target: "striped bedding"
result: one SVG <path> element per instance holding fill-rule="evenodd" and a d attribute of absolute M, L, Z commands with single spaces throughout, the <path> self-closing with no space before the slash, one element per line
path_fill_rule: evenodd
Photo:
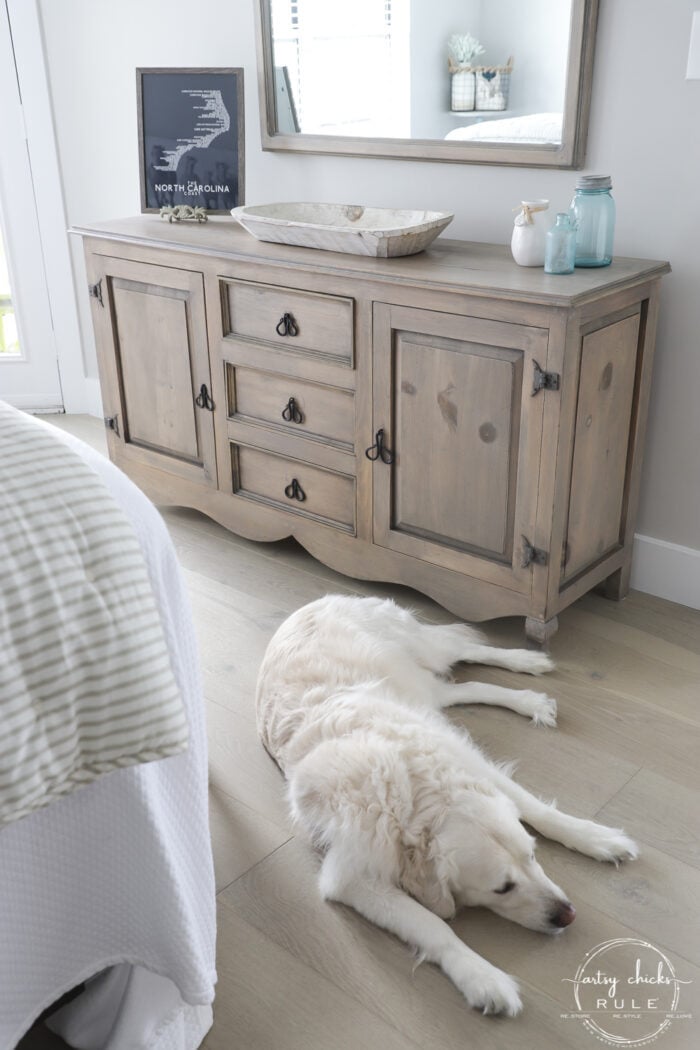
<path fill-rule="evenodd" d="M 111 770 L 176 754 L 186 749 L 188 732 L 183 705 L 172 673 L 164 635 L 143 555 L 134 531 L 97 474 L 44 424 L 0 402 L 0 825 L 7 824 Z"/>

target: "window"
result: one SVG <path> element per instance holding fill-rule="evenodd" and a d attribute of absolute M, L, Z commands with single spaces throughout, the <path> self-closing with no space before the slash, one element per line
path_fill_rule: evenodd
<path fill-rule="evenodd" d="M 12 301 L 8 269 L 1 229 L 0 230 L 0 354 L 5 358 L 11 356 L 20 356 L 19 342 L 15 314 Z"/>
<path fill-rule="evenodd" d="M 272 26 L 275 68 L 286 66 L 300 129 L 306 134 L 335 134 L 363 136 L 410 136 L 409 0 L 354 0 L 348 4 L 332 0 L 272 0 Z M 352 81 L 353 91 L 347 92 L 347 79 Z"/>

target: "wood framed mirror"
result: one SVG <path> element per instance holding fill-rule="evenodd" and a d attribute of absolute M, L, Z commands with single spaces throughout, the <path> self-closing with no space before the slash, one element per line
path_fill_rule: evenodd
<path fill-rule="evenodd" d="M 295 0 L 255 0 L 256 10 L 262 145 L 265 150 L 552 168 L 581 168 L 585 157 L 599 0 L 439 0 Z M 448 41 L 453 35 L 478 41 L 483 50 L 460 65 L 448 57 Z"/>

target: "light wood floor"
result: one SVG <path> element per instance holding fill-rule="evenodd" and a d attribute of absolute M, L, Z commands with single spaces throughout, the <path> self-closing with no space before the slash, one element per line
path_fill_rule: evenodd
<path fill-rule="evenodd" d="M 575 924 L 558 939 L 537 935 L 477 909 L 463 912 L 453 926 L 469 945 L 520 980 L 525 1009 L 517 1020 L 487 1019 L 470 1010 L 448 980 L 428 963 L 416 969 L 409 949 L 344 907 L 321 902 L 315 888 L 316 857 L 289 829 L 280 775 L 256 738 L 253 707 L 254 679 L 268 639 L 286 616 L 304 603 L 330 592 L 390 595 L 437 623 L 453 619 L 430 600 L 404 588 L 360 583 L 338 575 L 315 562 L 291 540 L 262 546 L 239 539 L 193 510 L 163 510 L 184 569 L 199 637 L 210 731 L 211 817 L 219 906 L 218 986 L 214 1026 L 203 1045 L 206 1050 L 389 1050 L 419 1047 L 435 1050 L 566 1050 L 593 1046 L 581 1023 L 559 1017 L 573 1008 L 570 978 L 590 948 L 616 936 L 641 936 L 668 952 L 678 975 L 694 983 L 684 986 L 681 1007 L 694 1013 L 695 1020 L 675 1023 L 659 1040 L 659 1049 L 684 1050 L 700 1046 L 700 781 L 700 613 L 636 592 L 620 605 L 589 594 L 564 613 L 550 649 L 558 667 L 546 680 L 546 691 L 559 700 L 559 729 L 537 729 L 507 710 L 468 706 L 452 714 L 494 758 L 519 757 L 517 780 L 571 812 L 623 827 L 643 846 L 640 860 L 615 870 L 542 840 L 538 855 L 548 873 L 565 888 L 579 910 Z M 522 645 L 522 621 L 511 619 L 485 625 L 490 640 L 509 645 Z M 469 677 L 526 688 L 533 680 L 496 669 L 474 668 Z M 63 417 L 56 422 L 98 445 L 102 439 L 93 420 Z M 64 1046 L 37 1028 L 22 1043 L 22 1050 Z"/>

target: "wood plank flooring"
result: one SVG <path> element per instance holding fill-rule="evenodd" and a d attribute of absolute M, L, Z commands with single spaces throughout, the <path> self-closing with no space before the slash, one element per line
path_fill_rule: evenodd
<path fill-rule="evenodd" d="M 675 1022 L 659 1039 L 659 1050 L 689 1050 L 700 1045 L 700 613 L 636 592 L 619 605 L 590 593 L 563 614 L 550 650 L 558 666 L 544 688 L 559 701 L 559 729 L 537 729 L 513 713 L 488 707 L 465 707 L 451 713 L 493 757 L 519 757 L 517 780 L 572 812 L 624 827 L 642 846 L 640 860 L 618 868 L 602 865 L 542 840 L 538 850 L 544 867 L 567 891 L 578 908 L 577 922 L 558 939 L 544 937 L 479 910 L 464 911 L 452 925 L 467 944 L 520 979 L 525 1012 L 515 1020 L 487 1019 L 470 1010 L 448 980 L 430 964 L 417 967 L 409 949 L 344 907 L 322 903 L 315 889 L 316 856 L 290 829 L 281 776 L 257 740 L 252 704 L 257 669 L 269 637 L 285 617 L 304 603 L 330 592 L 390 595 L 437 623 L 454 619 L 433 602 L 407 589 L 349 580 L 316 563 L 291 540 L 263 546 L 237 538 L 192 509 L 165 509 L 163 513 L 183 564 L 200 643 L 210 735 L 211 819 L 219 905 L 218 984 L 214 1024 L 203 1050 L 389 1050 L 419 1047 L 435 1050 L 575 1050 L 594 1045 L 580 1022 L 560 1018 L 574 1007 L 569 978 L 593 946 L 614 937 L 641 936 L 667 952 L 681 977 L 694 982 L 682 988 L 682 1005 L 695 1019 Z M 508 619 L 484 625 L 489 640 L 508 645 L 522 645 L 522 620 Z M 57 417 L 56 422 L 99 447 L 103 438 L 96 423 L 81 417 Z M 473 668 L 469 677 L 525 688 L 532 680 L 495 669 Z M 62 1045 L 37 1025 L 22 1043 L 22 1050 L 44 1050 Z"/>

